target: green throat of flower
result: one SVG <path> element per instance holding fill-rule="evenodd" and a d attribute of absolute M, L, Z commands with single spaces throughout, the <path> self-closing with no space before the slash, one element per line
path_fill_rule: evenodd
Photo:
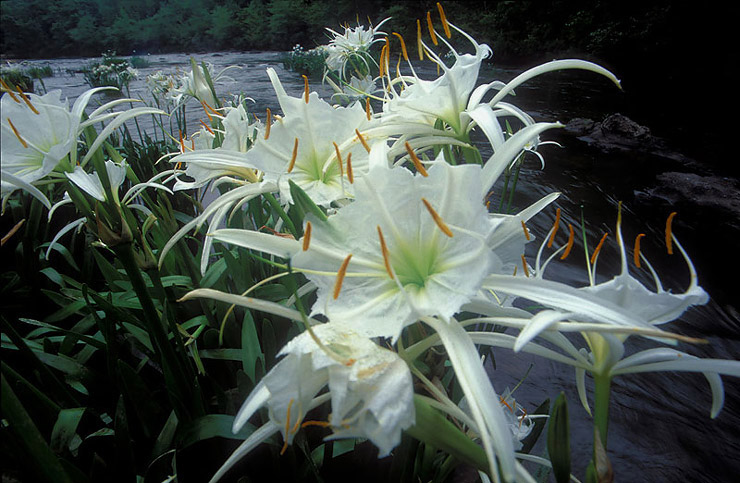
<path fill-rule="evenodd" d="M 423 289 L 432 276 L 440 271 L 438 262 L 440 249 L 436 243 L 426 242 L 422 241 L 421 243 L 401 243 L 394 251 L 390 258 L 395 273 L 399 281 L 404 288 L 414 288 Z"/>

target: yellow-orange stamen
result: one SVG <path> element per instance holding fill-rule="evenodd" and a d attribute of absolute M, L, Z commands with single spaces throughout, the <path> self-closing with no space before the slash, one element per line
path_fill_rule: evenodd
<path fill-rule="evenodd" d="M 405 147 L 414 165 L 419 173 L 424 177 L 428 177 L 428 173 L 418 157 L 408 142 L 405 142 Z"/>
<path fill-rule="evenodd" d="M 201 101 L 201 104 L 203 108 L 206 115 L 211 123 L 213 120 L 213 119 L 206 106 L 206 105 L 205 101 Z"/>
<path fill-rule="evenodd" d="M 513 413 L 514 411 L 514 409 L 506 402 L 504 398 L 500 398 L 500 403 L 504 405 Z"/>
<path fill-rule="evenodd" d="M 334 145 L 338 166 L 339 166 L 340 176 L 343 176 L 344 172 L 343 167 L 343 163 L 340 152 L 339 148 L 336 142 L 333 142 L 333 147 Z"/>
<path fill-rule="evenodd" d="M 521 219 L 521 224 L 526 240 L 530 242 L 531 238 L 529 231 L 526 226 L 525 222 L 522 220 Z M 487 207 L 489 207 L 490 203 L 490 199 L 487 203 Z"/>
<path fill-rule="evenodd" d="M 348 367 L 349 367 L 353 366 L 356 362 L 356 359 L 352 358 L 350 358 L 343 364 Z"/>
<path fill-rule="evenodd" d="M 391 268 L 390 259 L 389 253 L 382 232 L 381 228 L 378 224 L 377 229 L 382 253 L 386 270 L 390 278 L 394 280 L 394 276 Z"/>
<path fill-rule="evenodd" d="M 21 97 L 22 99 L 31 110 L 33 112 L 38 115 L 40 114 L 38 110 L 32 105 L 30 100 L 18 85 L 16 85 L 16 89 L 18 93 Z"/>
<path fill-rule="evenodd" d="M 264 140 L 268 140 L 270 133 L 271 128 L 272 120 L 271 110 L 267 107 L 266 112 L 267 119 L 266 119 Z"/>
<path fill-rule="evenodd" d="M 417 45 L 419 57 L 419 60 L 423 60 L 424 56 L 424 54 L 422 42 L 422 37 L 421 22 L 418 18 L 417 21 Z"/>
<path fill-rule="evenodd" d="M 182 131 L 179 131 L 179 135 L 180 149 L 181 153 L 183 153 L 185 152 L 185 148 L 183 135 Z"/>
<path fill-rule="evenodd" d="M 391 33 L 400 39 L 402 54 L 404 60 L 409 61 L 407 51 L 403 37 L 399 33 L 395 32 Z"/>
<path fill-rule="evenodd" d="M 636 236 L 634 246 L 634 262 L 637 268 L 641 268 L 640 253 L 640 239 L 646 235 L 643 233 L 641 233 Z"/>
<path fill-rule="evenodd" d="M 335 283 L 333 297 L 336 301 L 340 293 L 342 286 L 343 281 L 345 277 L 349 262 L 352 257 L 352 254 L 349 254 L 344 260 L 337 273 L 337 277 Z"/>
<path fill-rule="evenodd" d="M 194 138 L 191 137 L 191 150 L 194 151 L 195 149 L 195 142 Z"/>
<path fill-rule="evenodd" d="M 559 225 L 561 214 L 561 210 L 559 207 L 556 211 L 556 217 L 552 230 L 550 237 L 548 241 L 547 246 L 549 248 L 551 248 L 556 234 L 559 227 Z"/>
<path fill-rule="evenodd" d="M 438 41 L 434 30 L 432 21 L 431 16 L 431 12 L 427 11 L 427 24 L 429 33 L 433 43 L 436 47 L 438 45 Z"/>
<path fill-rule="evenodd" d="M 372 111 L 371 113 L 370 99 L 368 96 L 365 100 L 365 107 L 366 117 L 369 122 L 371 119 Z"/>
<path fill-rule="evenodd" d="M 2 238 L 0 241 L 0 246 L 4 245 L 18 230 L 22 227 L 26 220 L 24 217 L 23 219 L 13 226 L 11 230 L 4 236 Z"/>
<path fill-rule="evenodd" d="M 295 165 L 297 157 L 298 147 L 298 138 L 295 138 L 294 145 L 292 153 L 292 156 L 287 169 L 287 172 L 290 173 L 293 169 Z"/>
<path fill-rule="evenodd" d="M 352 184 L 353 184 L 354 179 L 353 175 L 353 171 L 351 161 L 352 153 L 349 153 L 347 159 L 347 177 L 351 185 Z"/>
<path fill-rule="evenodd" d="M 522 264 L 524 273 L 526 277 L 529 277 L 529 272 L 528 267 L 524 254 L 522 254 L 521 257 Z"/>
<path fill-rule="evenodd" d="M 567 258 L 571 251 L 574 244 L 574 230 L 573 225 L 569 223 L 569 236 L 567 244 L 564 252 L 560 258 L 560 260 L 564 260 Z"/>
<path fill-rule="evenodd" d="M 672 238 L 672 223 L 673 219 L 678 212 L 672 212 L 669 216 L 666 223 L 665 236 L 667 251 L 669 255 L 673 255 Z"/>
<path fill-rule="evenodd" d="M 358 138 L 361 143 L 369 154 L 371 150 L 370 147 L 358 129 L 356 127 L 355 131 Z"/>
<path fill-rule="evenodd" d="M 23 139 L 18 131 L 10 119 L 11 118 L 6 118 L 10 127 L 24 148 L 28 148 L 28 145 L 24 139 Z"/>
<path fill-rule="evenodd" d="M 448 22 L 447 21 L 445 13 L 442 6 L 439 2 L 437 2 L 437 6 L 445 34 L 447 38 L 451 38 L 451 34 Z"/>
<path fill-rule="evenodd" d="M 285 431 L 284 440 L 285 438 L 284 444 L 280 452 L 280 456 L 287 450 L 288 442 L 288 437 L 290 433 L 290 421 L 291 409 L 293 402 L 294 404 L 294 399 L 291 399 L 289 402 L 286 413 L 286 418 Z"/>
<path fill-rule="evenodd" d="M 198 121 L 201 123 L 201 124 L 210 134 L 215 135 L 215 134 L 211 128 L 205 123 L 201 120 Z"/>
<path fill-rule="evenodd" d="M 331 423 L 323 421 L 304 421 L 301 425 L 302 429 L 310 426 L 329 427 L 331 426 Z"/>
<path fill-rule="evenodd" d="M 304 82 L 304 97 L 305 103 L 309 103 L 309 86 L 308 79 L 306 75 L 302 75 Z"/>
<path fill-rule="evenodd" d="M 0 78 L 0 84 L 15 102 L 20 104 L 21 102 L 15 95 L 10 87 L 5 81 Z"/>
<path fill-rule="evenodd" d="M 387 45 L 384 45 L 381 50 L 381 52 L 379 62 L 379 77 L 383 77 L 385 73 L 386 58 L 388 51 Z"/>
<path fill-rule="evenodd" d="M 449 237 L 453 237 L 453 233 L 437 212 L 433 208 L 429 202 L 424 198 L 422 198 L 422 201 L 432 217 L 435 222 L 442 232 Z"/>
<path fill-rule="evenodd" d="M 206 111 L 206 113 L 209 109 L 214 115 L 221 117 L 221 114 L 208 104 L 207 102 L 203 101 L 202 102 Z"/>
<path fill-rule="evenodd" d="M 303 251 L 307 251 L 309 247 L 310 243 L 312 228 L 311 222 L 307 221 L 304 233 L 302 248 Z"/>
<path fill-rule="evenodd" d="M 594 252 L 591 257 L 590 262 L 592 265 L 594 264 L 598 254 L 602 247 L 609 233 L 605 233 L 602 237 Z"/>

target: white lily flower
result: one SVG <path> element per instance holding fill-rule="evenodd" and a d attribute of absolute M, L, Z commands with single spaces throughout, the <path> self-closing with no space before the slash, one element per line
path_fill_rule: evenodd
<path fill-rule="evenodd" d="M 31 94 L 10 92 L 2 97 L 0 104 L 2 115 L 0 122 L 0 158 L 2 178 L 2 190 L 3 204 L 12 191 L 20 188 L 24 189 L 51 173 L 57 166 L 74 148 L 81 129 L 81 116 L 92 95 L 102 88 L 89 90 L 79 97 L 70 112 L 67 100 L 61 101 L 61 91 L 56 90 L 41 96 Z M 42 193 L 33 193 L 49 206 L 51 205 Z"/>
<path fill-rule="evenodd" d="M 396 353 L 382 348 L 368 339 L 346 330 L 333 323 L 313 326 L 316 341 L 308 331 L 291 340 L 278 354 L 285 356 L 258 384 L 242 406 L 235 419 L 233 429 L 237 432 L 260 407 L 267 405 L 270 419 L 281 431 L 285 445 L 291 444 L 300 427 L 314 424 L 332 428 L 333 434 L 326 439 L 353 437 L 369 438 L 379 449 L 379 457 L 387 456 L 400 441 L 402 431 L 415 423 L 411 374 L 406 364 Z M 331 396 L 332 411 L 328 422 L 303 422 L 310 404 L 319 391 L 328 385 Z"/>
<path fill-rule="evenodd" d="M 325 223 L 314 220 L 307 250 L 296 253 L 293 257 L 293 267 L 304 272 L 318 287 L 317 298 L 312 310 L 343 321 L 362 321 L 362 326 L 355 324 L 352 329 L 365 335 L 397 338 L 404 326 L 427 314 L 448 319 L 476 294 L 482 280 L 499 262 L 486 243 L 493 226 L 479 197 L 480 166 L 451 166 L 439 161 L 428 170 L 428 177 L 413 174 L 404 168 L 375 167 L 357 185 L 355 202 L 341 209 Z M 338 280 L 338 272 L 344 270 L 343 280 Z"/>
<path fill-rule="evenodd" d="M 65 173 L 66 177 L 78 187 L 94 198 L 102 202 L 106 200 L 105 190 L 98 174 L 94 172 L 89 174 L 81 167 L 77 165 L 72 173 Z M 128 166 L 124 160 L 120 165 L 107 159 L 105 163 L 106 170 L 113 195 L 117 198 L 118 194 L 118 190 L 123 183 L 126 177 L 126 171 Z"/>
<path fill-rule="evenodd" d="M 358 62 L 362 62 L 366 69 L 369 70 L 368 60 L 364 54 L 369 53 L 370 46 L 383 40 L 377 36 L 386 34 L 378 29 L 391 18 L 390 17 L 381 21 L 377 26 L 366 28 L 362 24 L 354 28 L 344 27 L 344 33 L 342 34 L 330 28 L 325 28 L 333 37 L 326 49 L 329 53 L 325 61 L 326 65 L 328 69 L 343 72 L 347 63 L 353 59 Z"/>

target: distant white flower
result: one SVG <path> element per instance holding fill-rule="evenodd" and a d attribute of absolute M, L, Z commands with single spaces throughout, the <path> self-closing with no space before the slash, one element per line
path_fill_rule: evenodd
<path fill-rule="evenodd" d="M 94 198 L 100 201 L 105 201 L 106 197 L 104 189 L 98 173 L 88 173 L 81 167 L 77 165 L 72 173 L 65 173 L 68 179 L 81 189 Z M 117 198 L 119 189 L 126 177 L 127 164 L 125 162 L 118 164 L 112 161 L 108 160 L 105 165 L 112 193 Z"/>

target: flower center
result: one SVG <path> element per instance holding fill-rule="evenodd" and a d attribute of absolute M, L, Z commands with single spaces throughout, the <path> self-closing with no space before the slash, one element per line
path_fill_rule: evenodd
<path fill-rule="evenodd" d="M 429 278 L 439 271 L 438 263 L 440 248 L 436 243 L 425 241 L 421 241 L 418 243 L 404 243 L 396 247 L 391 256 L 391 262 L 400 282 L 404 287 L 415 286 L 420 289 L 424 288 Z"/>

